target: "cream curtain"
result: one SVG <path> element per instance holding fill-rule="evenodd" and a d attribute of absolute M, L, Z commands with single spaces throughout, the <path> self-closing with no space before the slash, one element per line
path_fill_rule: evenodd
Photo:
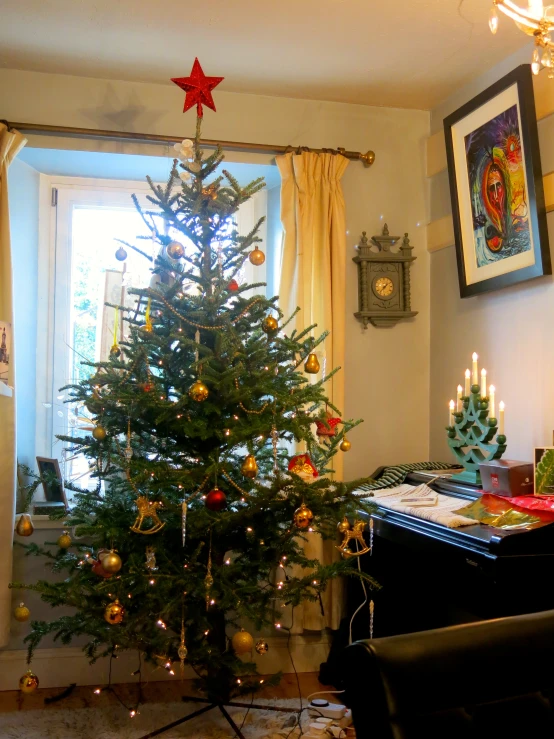
<path fill-rule="evenodd" d="M 345 205 L 341 181 L 349 162 L 344 156 L 324 153 L 303 152 L 299 154 L 290 153 L 276 158 L 281 177 L 281 216 L 284 232 L 281 278 L 279 294 L 281 308 L 288 317 L 298 305 L 302 310 L 297 317 L 298 330 L 317 322 L 316 336 L 327 329 L 331 333 L 319 348 L 322 352 L 319 363 L 329 372 L 337 366 L 344 367 L 346 232 Z M 338 628 L 343 608 L 343 583 L 337 579 L 328 588 L 324 598 L 324 618 L 318 603 L 308 603 L 295 610 L 294 632 L 304 629 L 319 630 L 325 627 Z M 328 564 L 337 554 L 332 542 L 323 542 L 319 536 L 312 533 L 306 546 L 306 555 Z M 327 392 L 332 402 L 342 411 L 344 407 L 344 373 L 340 372 L 331 379 Z M 340 454 L 333 459 L 336 479 L 342 479 L 343 466 Z"/>
<path fill-rule="evenodd" d="M 14 522 L 16 481 L 16 450 L 15 397 L 7 397 L 0 395 L 0 646 L 6 645 L 9 640 L 11 612 L 11 597 L 8 585 L 12 578 L 12 546 Z M 12 341 L 8 381 L 10 386 L 15 386 L 14 367 L 13 305 L 12 294 L 12 271 L 8 198 L 8 170 L 11 163 L 26 142 L 25 138 L 17 131 L 8 131 L 4 124 L 0 122 L 0 321 L 12 324 Z"/>

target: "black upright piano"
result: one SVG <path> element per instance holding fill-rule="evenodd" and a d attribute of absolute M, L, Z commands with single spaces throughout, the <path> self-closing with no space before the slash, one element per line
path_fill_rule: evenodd
<path fill-rule="evenodd" d="M 375 603 L 373 637 L 394 635 L 472 621 L 533 612 L 554 608 L 554 588 L 551 583 L 554 572 L 554 522 L 532 530 L 503 530 L 480 524 L 451 529 L 419 518 L 380 508 L 372 514 L 374 529 L 373 553 L 361 557 L 361 566 L 378 581 L 383 588 L 369 594 Z M 476 488 L 446 479 L 433 480 L 433 473 L 414 472 L 407 477 L 406 483 L 416 485 L 425 482 L 440 493 L 460 497 L 460 506 L 475 499 L 481 494 Z M 367 638 L 369 634 L 369 618 L 364 607 L 353 621 L 353 639 Z M 349 614 L 353 614 L 364 598 L 357 580 L 349 589 Z"/>

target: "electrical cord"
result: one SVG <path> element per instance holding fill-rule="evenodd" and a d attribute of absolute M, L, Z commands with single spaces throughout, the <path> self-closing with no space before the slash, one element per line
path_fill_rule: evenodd
<path fill-rule="evenodd" d="M 254 700 L 254 693 L 252 690 L 251 695 L 251 699 L 250 706 L 248 707 L 241 724 L 238 731 L 242 731 L 243 728 L 248 716 L 253 704 Z"/>
<path fill-rule="evenodd" d="M 368 601 L 368 597 L 366 587 L 364 580 L 361 577 L 360 580 L 363 590 L 365 600 L 363 602 L 356 610 L 352 616 L 350 620 L 349 629 L 349 645 L 353 644 L 352 643 L 352 631 L 353 623 L 354 619 L 360 610 L 366 605 Z M 360 557 L 357 557 L 357 566 L 360 573 L 361 573 L 361 568 Z M 356 549 L 359 550 L 359 544 L 356 539 Z"/>

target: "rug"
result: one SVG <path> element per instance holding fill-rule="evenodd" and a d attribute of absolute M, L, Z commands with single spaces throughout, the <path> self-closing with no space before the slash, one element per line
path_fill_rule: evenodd
<path fill-rule="evenodd" d="M 78 708 L 66 710 L 58 707 L 46 707 L 41 710 L 31 710 L 0 714 L 0 738 L 5 739 L 137 739 L 199 709 L 199 704 L 173 702 L 169 703 L 153 703 L 142 705 L 137 716 L 131 719 L 125 709 L 116 705 L 96 708 Z M 288 739 L 296 739 L 301 732 L 293 727 L 298 715 L 252 709 L 248 712 L 242 731 L 246 739 Z M 217 708 L 159 735 L 163 739 L 232 739 L 236 735 Z M 295 708 L 299 706 L 299 699 L 264 700 L 264 704 Z M 240 728 L 247 709 L 229 708 L 229 713 Z M 304 727 L 309 721 L 306 710 L 301 716 Z"/>

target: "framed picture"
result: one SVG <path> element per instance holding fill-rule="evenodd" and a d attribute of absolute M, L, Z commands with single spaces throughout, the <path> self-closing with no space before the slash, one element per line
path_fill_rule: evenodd
<path fill-rule="evenodd" d="M 46 501 L 51 502 L 63 502 L 67 509 L 67 501 L 62 478 L 59 466 L 58 460 L 48 458 L 36 457 L 40 477 L 42 480 L 42 484 Z"/>
<path fill-rule="evenodd" d="M 542 447 L 534 449 L 534 494 L 540 496 L 554 496 L 554 447 Z"/>
<path fill-rule="evenodd" d="M 460 290 L 462 298 L 501 288 L 551 273 L 551 268 L 532 78 L 530 65 L 521 65 L 445 119 L 444 125 Z"/>

